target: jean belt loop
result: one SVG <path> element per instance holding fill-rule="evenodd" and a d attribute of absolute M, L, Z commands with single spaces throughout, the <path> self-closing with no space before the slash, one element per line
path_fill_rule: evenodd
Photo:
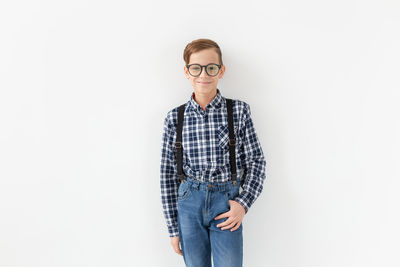
<path fill-rule="evenodd" d="M 197 182 L 193 182 L 192 187 L 198 190 L 199 188 L 199 184 L 200 186 L 199 182 L 195 181 Z"/>

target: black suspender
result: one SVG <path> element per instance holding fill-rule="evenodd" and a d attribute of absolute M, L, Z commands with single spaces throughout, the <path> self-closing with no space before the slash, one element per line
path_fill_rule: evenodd
<path fill-rule="evenodd" d="M 231 177 L 231 178 L 235 186 L 236 184 L 236 175 L 237 177 L 236 168 L 236 164 L 235 147 L 236 143 L 234 135 L 233 112 L 232 99 L 226 98 L 227 110 L 228 118 L 229 140 L 228 144 L 229 146 Z M 183 123 L 184 117 L 185 103 L 178 107 L 178 119 L 176 139 L 175 146 L 177 150 L 176 156 L 177 166 L 177 175 L 180 182 L 185 182 L 183 170 L 183 158 L 182 135 Z"/>
<path fill-rule="evenodd" d="M 178 109 L 178 120 L 176 138 L 175 146 L 177 150 L 176 156 L 177 166 L 177 175 L 180 182 L 184 181 L 183 166 L 182 161 L 183 163 L 183 158 L 182 137 L 182 133 L 184 114 L 185 104 L 182 104 Z"/>
<path fill-rule="evenodd" d="M 233 116 L 232 99 L 226 99 L 228 118 L 229 139 L 228 145 L 229 144 L 230 164 L 231 174 L 231 178 L 234 184 L 235 186 L 236 184 L 236 164 L 235 149 L 236 141 L 235 143 L 234 131 Z"/>

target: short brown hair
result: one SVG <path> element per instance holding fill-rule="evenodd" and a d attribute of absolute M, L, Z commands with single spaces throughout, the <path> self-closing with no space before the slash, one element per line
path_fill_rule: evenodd
<path fill-rule="evenodd" d="M 184 62 L 185 60 L 186 65 L 189 64 L 191 54 L 205 49 L 213 48 L 217 53 L 218 54 L 220 63 L 219 64 L 223 65 L 222 59 L 222 55 L 221 50 L 218 44 L 214 41 L 209 39 L 203 38 L 201 38 L 193 41 L 187 44 L 184 50 L 183 56 Z"/>

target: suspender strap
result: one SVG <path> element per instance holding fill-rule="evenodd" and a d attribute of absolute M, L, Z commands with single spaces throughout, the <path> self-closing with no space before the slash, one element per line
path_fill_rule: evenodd
<path fill-rule="evenodd" d="M 236 143 L 234 133 L 233 114 L 232 99 L 230 99 L 226 98 L 227 109 L 228 117 L 229 140 L 229 152 L 230 160 L 231 178 L 235 186 L 236 184 L 236 179 L 237 175 L 236 170 L 236 166 L 235 147 Z"/>
<path fill-rule="evenodd" d="M 183 170 L 183 157 L 182 136 L 182 132 L 184 116 L 185 104 L 179 105 L 178 112 L 178 119 L 177 130 L 175 146 L 177 150 L 176 156 L 177 164 L 177 175 L 180 183 L 181 181 L 185 182 Z"/>

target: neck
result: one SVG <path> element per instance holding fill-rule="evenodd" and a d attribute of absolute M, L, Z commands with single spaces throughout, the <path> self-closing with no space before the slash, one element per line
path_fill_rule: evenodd
<path fill-rule="evenodd" d="M 214 90 L 209 93 L 204 93 L 196 92 L 195 90 L 194 100 L 200 105 L 203 110 L 205 110 L 206 106 L 212 101 L 217 94 L 217 90 L 215 87 L 215 90 Z"/>

